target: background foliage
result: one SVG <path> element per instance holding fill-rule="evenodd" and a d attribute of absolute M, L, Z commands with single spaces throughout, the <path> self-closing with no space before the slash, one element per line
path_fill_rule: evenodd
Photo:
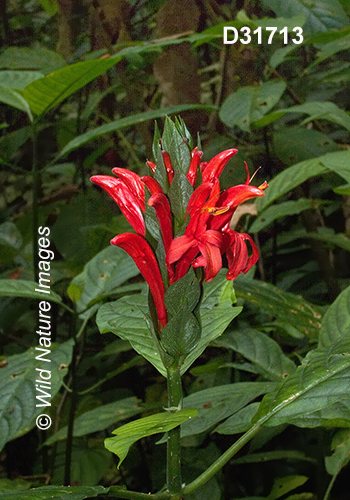
<path fill-rule="evenodd" d="M 0 497 L 22 499 L 119 497 L 114 486 L 153 492 L 163 487 L 165 450 L 158 437 L 148 434 L 132 446 L 119 470 L 117 457 L 104 448 L 103 442 L 118 425 L 159 412 L 166 403 L 165 379 L 157 372 L 153 353 L 135 345 L 139 339 L 110 324 L 111 316 L 127 314 L 127 308 L 111 301 L 124 296 L 125 303 L 145 303 L 145 286 L 132 260 L 122 251 L 108 244 L 113 235 L 131 229 L 113 204 L 88 182 L 91 174 L 108 174 L 114 165 L 147 175 L 145 160 L 152 160 L 154 120 L 180 113 L 194 136 L 200 131 L 205 161 L 229 146 L 240 150 L 223 172 L 224 188 L 245 181 L 244 159 L 252 171 L 261 166 L 256 178 L 270 182 L 265 197 L 256 202 L 257 217 L 248 208 L 237 222 L 239 228 L 253 235 L 262 255 L 254 272 L 233 282 L 238 306 L 244 306 L 241 315 L 228 311 L 225 334 L 211 328 L 213 307 L 229 299 L 222 274 L 213 286 L 213 300 L 203 304 L 208 318 L 208 335 L 191 359 L 184 376 L 185 410 L 198 409 L 198 416 L 182 424 L 184 482 L 191 483 L 243 433 L 261 422 L 265 426 L 242 451 L 202 488 L 185 496 L 189 499 L 347 499 L 346 467 L 350 454 L 349 352 L 350 336 L 350 153 L 349 149 L 350 7 L 348 0 L 227 1 L 163 0 L 5 0 L 1 3 L 0 100 L 0 184 L 0 296 L 0 352 Z M 54 425 L 45 433 L 34 428 L 38 409 L 28 405 L 35 392 L 33 348 L 37 343 L 37 300 L 43 296 L 34 290 L 38 271 L 37 226 L 48 226 L 55 259 L 51 267 L 53 364 L 65 367 L 56 375 L 50 412 Z M 283 44 L 283 35 L 276 35 L 270 45 L 264 35 L 262 43 L 223 45 L 223 25 L 238 27 L 303 27 L 303 44 Z M 149 359 L 150 363 L 132 350 L 131 345 Z M 100 331 L 113 332 L 100 335 L 96 325 L 97 311 Z"/>

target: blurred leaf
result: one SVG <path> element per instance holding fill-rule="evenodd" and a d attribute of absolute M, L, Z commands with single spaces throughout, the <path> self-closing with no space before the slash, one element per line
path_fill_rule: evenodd
<path fill-rule="evenodd" d="M 0 71 L 0 85 L 7 88 L 15 90 L 15 89 L 22 90 L 30 83 L 44 76 L 42 73 L 33 71 Z"/>
<path fill-rule="evenodd" d="M 276 384 L 271 382 L 238 382 L 240 383 L 229 384 L 213 387 L 196 392 L 184 398 L 184 408 L 196 408 L 198 413 L 195 419 L 186 422 L 181 425 L 181 437 L 189 436 L 201 433 L 207 431 L 222 420 L 239 411 L 254 399 L 275 389 Z"/>
<path fill-rule="evenodd" d="M 334 103 L 330 102 L 325 102 L 313 101 L 281 110 L 284 111 L 294 113 L 304 113 L 310 115 L 304 122 L 305 123 L 318 119 L 322 119 L 330 121 L 344 127 L 350 132 L 350 118 L 349 114 L 340 108 Z M 308 132 L 305 129 L 304 132 Z"/>
<path fill-rule="evenodd" d="M 274 381 L 282 380 L 288 375 L 294 372 L 296 368 L 295 364 L 285 355 L 279 345 L 267 335 L 250 328 L 242 328 L 236 331 L 232 331 L 228 332 L 212 343 L 218 347 L 224 347 L 232 350 L 242 355 L 256 367 L 259 373 L 269 380 Z"/>
<path fill-rule="evenodd" d="M 297 15 L 304 14 L 306 21 L 304 28 L 306 33 L 310 35 L 315 34 L 321 31 L 325 31 L 339 29 L 346 27 L 348 24 L 348 18 L 340 3 L 336 0 L 320 0 L 316 2 L 310 2 L 307 0 L 288 0 L 281 2 L 278 0 L 263 0 L 263 4 L 265 8 L 272 9 L 277 16 L 291 17 Z"/>
<path fill-rule="evenodd" d="M 350 240 L 345 234 L 341 233 L 334 233 L 332 229 L 326 231 L 315 232 L 299 231 L 293 231 L 289 234 L 296 239 L 299 238 L 308 238 L 313 239 L 327 243 L 333 248 L 334 246 L 338 246 L 350 252 Z"/>
<path fill-rule="evenodd" d="M 327 311 L 322 321 L 319 339 L 319 346 L 320 348 L 338 344 L 346 341 L 350 331 L 350 285 L 338 297 Z"/>
<path fill-rule="evenodd" d="M 277 67 L 282 63 L 291 59 L 293 58 L 288 56 L 299 47 L 297 46 L 299 45 L 292 44 L 285 47 L 277 49 L 272 55 L 270 59 L 269 63 L 272 68 L 276 68 Z M 295 24 L 294 26 L 300 26 L 296 24 Z"/>
<path fill-rule="evenodd" d="M 51 289 L 49 294 L 34 290 L 39 287 L 38 283 L 30 281 L 23 280 L 7 279 L 0 279 L 0 296 L 15 297 L 23 297 L 48 301 L 54 302 L 62 305 L 62 300 L 60 296 L 53 291 Z"/>
<path fill-rule="evenodd" d="M 0 490 L 1 500 L 51 500 L 55 498 L 62 500 L 69 497 L 69 500 L 84 500 L 89 498 L 96 497 L 99 495 L 108 493 L 109 489 L 102 486 L 93 486 L 95 487 L 81 486 L 68 487 L 60 486 L 44 486 L 24 491 L 14 490 L 16 491 Z"/>
<path fill-rule="evenodd" d="M 273 136 L 273 142 L 274 152 L 283 163 L 287 165 L 294 164 L 309 159 L 320 156 L 327 153 L 336 151 L 340 149 L 338 144 L 328 138 L 328 136 L 318 131 L 311 129 L 307 129 L 299 127 L 287 127 L 278 129 Z M 350 124 L 350 116 L 349 119 L 349 126 Z"/>
<path fill-rule="evenodd" d="M 344 50 L 348 50 L 350 47 L 350 33 L 341 38 L 330 42 L 322 46 L 322 47 L 317 53 L 317 59 L 310 67 L 310 68 L 339 52 Z"/>
<path fill-rule="evenodd" d="M 346 196 L 350 196 L 350 184 L 346 184 L 348 185 L 340 186 L 338 187 L 333 189 L 334 192 L 338 194 Z"/>
<path fill-rule="evenodd" d="M 53 345 L 46 355 L 50 362 L 49 368 L 51 373 L 49 397 L 41 394 L 36 388 L 36 383 L 39 376 L 36 368 L 45 369 L 36 357 L 44 354 L 45 348 L 42 352 L 32 348 L 22 354 L 10 356 L 6 360 L 8 364 L 0 369 L 0 390 L 2 397 L 0 404 L 0 450 L 8 442 L 26 433 L 34 427 L 36 417 L 43 412 L 43 398 L 50 406 L 50 399 L 58 392 L 67 373 L 71 360 L 74 341 L 70 340 L 59 345 Z M 40 405 L 36 400 L 39 396 L 42 396 Z"/>
<path fill-rule="evenodd" d="M 250 131 L 250 125 L 256 121 L 261 119 L 267 112 L 275 106 L 284 92 L 286 87 L 285 81 L 277 82 L 273 81 L 265 83 L 260 86 L 250 86 L 242 87 L 227 97 L 220 108 L 219 116 L 222 122 L 229 127 L 237 126 L 246 132 Z"/>
<path fill-rule="evenodd" d="M 269 183 L 269 187 L 265 192 L 265 196 L 257 201 L 258 211 L 262 211 L 276 199 L 298 186 L 310 178 L 326 173 L 328 171 L 333 171 L 344 178 L 346 181 L 350 182 L 350 171 L 349 167 L 350 157 L 350 151 L 337 151 L 339 152 L 330 153 L 298 163 L 284 170 L 275 176 Z"/>
<path fill-rule="evenodd" d="M 199 109 L 211 111 L 217 110 L 217 107 L 209 105 L 195 104 L 183 104 L 166 108 L 162 108 L 157 110 L 138 113 L 122 118 L 98 127 L 76 137 L 64 147 L 59 156 L 60 157 L 64 156 L 86 143 L 103 135 L 125 127 L 129 127 L 133 125 L 158 118 L 161 118 L 172 114 L 176 114 L 185 111 Z"/>
<path fill-rule="evenodd" d="M 303 210 L 318 209 L 324 200 L 316 200 L 301 198 L 298 200 L 293 201 L 293 200 L 280 203 L 270 206 L 260 215 L 255 219 L 249 230 L 250 233 L 256 233 L 260 231 L 277 219 L 291 215 L 300 214 Z"/>
<path fill-rule="evenodd" d="M 22 244 L 22 237 L 16 225 L 12 222 L 5 222 L 0 225 L 0 245 L 8 245 L 16 249 L 20 248 Z"/>
<path fill-rule="evenodd" d="M 293 327 L 308 337 L 318 337 L 320 331 L 322 314 L 320 310 L 317 306 L 306 301 L 301 297 L 284 291 L 274 285 L 256 280 L 252 280 L 242 277 L 238 277 L 235 281 L 235 288 L 237 297 L 243 298 L 261 309 L 266 313 L 278 319 L 280 323 L 285 323 L 293 325 Z"/>
<path fill-rule="evenodd" d="M 287 450 L 267 451 L 259 453 L 251 453 L 247 455 L 233 460 L 233 463 L 238 464 L 253 463 L 257 463 L 269 461 L 285 459 L 288 460 L 298 460 L 305 461 L 313 463 L 317 463 L 317 459 L 306 456 L 302 451 L 296 450 L 291 450 Z"/>
<path fill-rule="evenodd" d="M 25 112 L 28 116 L 32 122 L 33 119 L 30 107 L 27 101 L 16 91 L 0 85 L 0 102 L 4 103 L 15 108 Z"/>
<path fill-rule="evenodd" d="M 43 47 L 37 47 L 33 48 L 25 47 L 7 47 L 0 55 L 0 69 L 17 70 L 27 70 L 25 69 L 37 70 L 46 75 L 51 72 L 66 66 L 64 59 L 56 52 Z"/>
<path fill-rule="evenodd" d="M 55 15 L 58 11 L 58 1 L 56 0 L 40 0 L 40 2 L 42 6 L 49 15 L 51 16 Z"/>
<path fill-rule="evenodd" d="M 193 409 L 183 409 L 173 413 L 164 412 L 145 417 L 129 423 L 128 423 L 112 432 L 117 435 L 114 437 L 105 439 L 105 445 L 107 449 L 119 457 L 118 469 L 126 456 L 131 446 L 138 440 L 144 437 L 160 433 L 167 432 L 176 427 L 187 420 L 196 416 L 197 411 Z"/>
<path fill-rule="evenodd" d="M 84 413 L 76 418 L 74 424 L 74 437 L 79 437 L 96 432 L 104 430 L 120 421 L 129 419 L 134 416 L 146 410 L 146 406 L 141 406 L 141 401 L 134 397 L 130 397 L 115 402 L 106 404 Z M 67 438 L 67 432 L 68 426 L 64 426 L 56 433 L 49 438 L 44 444 L 47 446 L 51 445 L 55 442 Z"/>

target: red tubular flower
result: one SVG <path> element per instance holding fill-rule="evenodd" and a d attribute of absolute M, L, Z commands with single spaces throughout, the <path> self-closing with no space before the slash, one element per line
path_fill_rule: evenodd
<path fill-rule="evenodd" d="M 166 170 L 168 175 L 169 184 L 170 186 L 172 182 L 174 177 L 174 170 L 172 165 L 170 156 L 168 152 L 164 151 L 162 151 L 162 154 Z"/>
<path fill-rule="evenodd" d="M 114 200 L 117 203 L 123 214 L 138 234 L 145 236 L 145 225 L 142 213 L 140 208 L 144 205 L 144 199 L 136 197 L 123 180 L 114 178 L 114 177 L 102 175 L 99 175 L 91 177 L 91 181 L 103 188 Z"/>
<path fill-rule="evenodd" d="M 160 185 L 156 180 L 149 176 L 145 176 L 141 177 L 142 182 L 144 183 L 150 192 L 152 194 L 159 193 L 163 193 L 162 187 Z"/>
<path fill-rule="evenodd" d="M 157 313 L 159 322 L 162 327 L 166 326 L 167 318 L 166 309 L 164 303 L 164 286 L 158 264 L 154 254 L 151 248 L 143 237 L 139 235 L 131 233 L 125 233 L 118 235 L 111 240 L 111 243 L 123 249 L 130 255 L 143 276 L 149 285 Z"/>
<path fill-rule="evenodd" d="M 230 149 L 222 152 L 217 155 L 208 162 L 202 169 L 202 174 L 203 182 L 213 182 L 218 179 L 223 169 L 230 158 L 236 154 L 239 151 L 235 149 Z"/>
<path fill-rule="evenodd" d="M 236 232 L 230 229 L 228 224 L 222 229 L 225 234 L 224 238 L 227 238 L 226 243 L 227 248 L 226 252 L 229 268 L 226 276 L 228 280 L 233 280 L 241 273 L 247 273 L 252 266 L 257 262 L 259 255 L 257 248 L 249 234 Z M 248 258 L 248 250 L 245 241 L 249 241 L 252 248 L 252 253 Z"/>
<path fill-rule="evenodd" d="M 152 195 L 147 204 L 155 208 L 156 216 L 159 223 L 162 235 L 165 251 L 167 252 L 170 246 L 173 236 L 172 219 L 170 207 L 167 197 L 162 193 L 157 193 Z"/>
<path fill-rule="evenodd" d="M 148 161 L 146 163 L 149 168 L 151 169 L 152 173 L 154 173 L 156 168 L 156 164 L 154 162 Z"/>
<path fill-rule="evenodd" d="M 145 198 L 144 185 L 139 175 L 127 169 L 121 168 L 113 168 L 112 171 L 118 177 L 123 180 L 126 185 L 129 189 L 140 202 L 140 207 L 144 213 L 145 211 Z"/>
<path fill-rule="evenodd" d="M 193 187 L 195 184 L 197 179 L 198 167 L 203 153 L 200 150 L 199 152 L 197 147 L 192 150 L 191 155 L 191 161 L 189 169 L 187 174 L 186 175 L 187 178 Z"/>

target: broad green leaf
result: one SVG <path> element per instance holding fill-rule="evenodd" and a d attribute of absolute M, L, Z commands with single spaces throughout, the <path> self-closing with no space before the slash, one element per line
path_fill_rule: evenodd
<path fill-rule="evenodd" d="M 189 271 L 181 278 L 172 284 L 165 292 L 164 301 L 168 314 L 168 315 L 172 316 L 176 315 L 180 308 L 185 307 L 190 311 L 193 311 L 199 301 L 201 293 L 201 289 L 197 278 L 192 267 L 190 267 Z"/>
<path fill-rule="evenodd" d="M 348 18 L 340 3 L 336 0 L 320 0 L 316 2 L 310 2 L 307 0 L 287 0 L 282 2 L 278 0 L 263 0 L 264 8 L 272 9 L 277 16 L 291 17 L 297 15 L 304 14 L 306 21 L 304 28 L 306 33 L 309 35 L 315 34 L 321 31 L 327 31 L 331 29 L 340 29 L 348 25 Z"/>
<path fill-rule="evenodd" d="M 311 121 L 322 119 L 335 123 L 342 126 L 350 132 L 350 118 L 349 114 L 340 108 L 334 103 L 330 102 L 325 102 L 313 101 L 281 110 L 290 113 L 304 113 L 310 115 L 307 120 L 304 121 L 305 124 Z M 305 129 L 304 132 L 308 132 Z"/>
<path fill-rule="evenodd" d="M 15 297 L 22 297 L 41 300 L 46 301 L 54 302 L 62 305 L 62 300 L 60 296 L 50 289 L 50 294 L 49 294 L 38 291 L 35 290 L 39 288 L 38 283 L 30 281 L 9 279 L 0 279 L 0 296 Z"/>
<path fill-rule="evenodd" d="M 179 309 L 177 314 L 170 319 L 162 331 L 161 342 L 163 348 L 170 356 L 175 357 L 179 356 L 180 357 L 188 355 L 199 343 L 201 335 L 201 328 L 197 319 L 193 313 L 184 307 Z"/>
<path fill-rule="evenodd" d="M 333 438 L 331 448 L 334 454 L 325 457 L 325 463 L 326 469 L 329 474 L 333 476 L 337 476 L 343 467 L 347 465 L 350 460 L 350 429 L 344 429 L 337 432 Z"/>
<path fill-rule="evenodd" d="M 286 165 L 294 164 L 306 160 L 320 156 L 330 152 L 339 151 L 340 147 L 326 135 L 316 130 L 289 126 L 280 128 L 273 134 L 273 146 L 274 152 L 279 159 Z M 350 116 L 348 120 L 350 125 Z"/>
<path fill-rule="evenodd" d="M 300 476 L 294 475 L 290 475 L 292 476 L 287 476 L 279 478 L 275 480 L 271 491 L 266 500 L 276 500 L 281 497 L 300 486 L 302 486 L 308 479 L 308 477 L 299 475 Z"/>
<path fill-rule="evenodd" d="M 169 153 L 174 171 L 186 175 L 191 161 L 191 156 L 189 148 L 187 144 L 173 121 L 168 117 L 166 117 L 162 137 L 162 146 L 163 150 Z"/>
<path fill-rule="evenodd" d="M 68 97 L 78 90 L 83 87 L 120 61 L 121 57 L 113 56 L 110 58 L 80 62 L 64 67 L 53 72 L 46 76 L 27 85 L 21 93 L 23 97 L 28 103 L 33 113 L 40 116 L 59 104 Z"/>
<path fill-rule="evenodd" d="M 7 88 L 15 90 L 22 90 L 30 83 L 44 76 L 43 73 L 38 72 L 34 71 L 0 71 L 0 85 Z"/>
<path fill-rule="evenodd" d="M 268 451 L 257 453 L 249 453 L 248 455 L 232 460 L 231 464 L 232 463 L 236 464 L 255 463 L 259 463 L 264 462 L 284 459 L 288 460 L 305 461 L 317 464 L 317 459 L 306 456 L 304 452 L 297 450 L 287 450 Z"/>
<path fill-rule="evenodd" d="M 270 206 L 260 215 L 256 218 L 252 224 L 249 229 L 249 233 L 256 233 L 260 231 L 277 219 L 291 215 L 295 215 L 300 213 L 305 210 L 318 209 L 322 203 L 322 200 L 314 200 L 310 199 L 300 198 L 299 200 L 293 201 L 288 201 L 276 204 Z"/>
<path fill-rule="evenodd" d="M 237 126 L 246 132 L 250 131 L 250 125 L 259 120 L 271 109 L 276 105 L 286 88 L 286 84 L 282 81 L 278 82 L 273 81 L 265 83 L 260 86 L 250 86 L 242 87 L 227 97 L 220 109 L 219 116 L 222 122 L 229 127 Z"/>
<path fill-rule="evenodd" d="M 107 449 L 119 457 L 119 467 L 125 458 L 131 446 L 138 440 L 144 437 L 160 433 L 167 432 L 183 423 L 187 420 L 197 416 L 197 410 L 193 409 L 184 409 L 177 412 L 171 413 L 162 412 L 128 423 L 112 432 L 117 436 L 105 439 L 105 445 Z"/>
<path fill-rule="evenodd" d="M 172 114 L 176 114 L 188 110 L 201 109 L 211 111 L 217 110 L 217 107 L 208 105 L 194 104 L 184 104 L 156 110 L 138 113 L 122 118 L 98 127 L 76 137 L 66 145 L 60 153 L 60 157 L 67 155 L 68 153 L 89 142 L 103 135 L 119 129 L 132 126 L 146 121 L 164 117 Z"/>
<path fill-rule="evenodd" d="M 235 413 L 214 429 L 214 432 L 218 432 L 220 434 L 235 434 L 247 431 L 251 425 L 251 422 L 258 410 L 260 403 L 250 403 Z"/>
<path fill-rule="evenodd" d="M 310 67 L 310 68 L 330 57 L 339 52 L 344 50 L 348 50 L 350 47 L 350 33 L 341 38 L 330 42 L 322 46 L 322 47 L 317 53 L 317 59 Z"/>
<path fill-rule="evenodd" d="M 0 403 L 0 450 L 8 442 L 26 433 L 34 427 L 36 417 L 41 413 L 45 413 L 46 403 L 50 406 L 50 399 L 59 391 L 71 360 L 74 342 L 72 339 L 64 343 L 55 345 L 50 349 L 44 349 L 39 346 L 31 348 L 24 353 L 6 358 L 8 364 L 0 370 L 0 392 L 2 396 Z M 42 393 L 35 387 L 41 373 L 45 379 L 49 374 L 45 372 L 40 372 L 36 369 L 49 370 L 51 374 L 51 388 Z M 43 354 L 45 359 L 50 359 L 50 363 L 43 363 L 43 358 L 35 359 Z"/>
<path fill-rule="evenodd" d="M 256 280 L 252 280 L 242 277 L 238 277 L 235 281 L 235 289 L 237 297 L 245 299 L 261 309 L 266 313 L 278 319 L 280 324 L 286 323 L 291 325 L 306 336 L 311 337 L 318 338 L 321 326 L 322 313 L 317 306 L 306 301 L 301 297 L 284 291 L 274 285 Z"/>
<path fill-rule="evenodd" d="M 275 176 L 269 183 L 269 187 L 265 192 L 265 196 L 257 201 L 258 210 L 262 211 L 276 199 L 290 191 L 310 178 L 326 173 L 328 171 L 333 171 L 344 178 L 346 181 L 350 182 L 350 171 L 349 167 L 350 157 L 350 151 L 338 151 L 340 152 L 329 153 L 320 157 L 307 160 L 292 166 L 284 170 Z"/>
<path fill-rule="evenodd" d="M 75 419 L 73 435 L 74 437 L 78 437 L 107 429 L 109 426 L 117 424 L 117 422 L 128 419 L 146 410 L 140 405 L 141 401 L 134 397 L 130 397 L 118 401 L 100 406 L 79 416 Z M 56 433 L 49 438 L 44 444 L 48 446 L 60 440 L 66 439 L 68 426 L 64 426 Z"/>
<path fill-rule="evenodd" d="M 167 194 L 170 202 L 171 210 L 180 226 L 182 224 L 185 218 L 188 203 L 193 192 L 193 189 L 185 174 L 184 173 L 175 171 L 175 175 Z"/>
<path fill-rule="evenodd" d="M 319 347 L 327 347 L 342 342 L 348 338 L 350 330 L 350 287 L 347 287 L 337 298 L 329 308 L 326 313 L 322 321 L 319 339 Z"/>
<path fill-rule="evenodd" d="M 96 322 L 101 333 L 111 332 L 118 336 L 124 340 L 128 340 L 136 352 L 137 352 L 150 362 L 164 376 L 166 376 L 166 370 L 161 359 L 159 348 L 155 345 L 147 324 L 147 317 L 149 313 L 147 297 L 144 295 L 132 295 L 123 297 L 116 301 L 107 303 L 100 307 L 97 314 Z"/>
<path fill-rule="evenodd" d="M 32 122 L 33 119 L 30 107 L 26 99 L 17 92 L 9 88 L 0 85 L 0 102 L 4 103 L 15 108 L 25 112 L 28 116 Z"/>
<path fill-rule="evenodd" d="M 39 71 L 45 75 L 53 71 L 64 67 L 66 64 L 63 58 L 56 52 L 40 46 L 35 48 L 23 47 L 9 47 L 4 50 L 0 56 L 0 69 L 17 70 L 35 70 Z"/>
<path fill-rule="evenodd" d="M 285 355 L 279 345 L 272 339 L 257 330 L 247 328 L 243 328 L 236 331 L 229 331 L 214 342 L 215 346 L 231 349 L 245 357 L 248 360 L 256 367 L 259 373 L 269 380 L 276 381 L 282 380 L 288 375 L 294 372 L 296 368 L 295 364 Z"/>
<path fill-rule="evenodd" d="M 333 345 L 326 348 L 318 349 L 309 352 L 294 374 L 288 376 L 282 384 L 273 392 L 265 396 L 253 421 L 259 421 L 268 426 L 277 426 L 287 423 L 302 427 L 317 427 L 321 425 L 330 426 L 350 426 L 350 402 L 348 396 L 348 389 L 350 381 L 350 338 L 335 350 Z"/>
<path fill-rule="evenodd" d="M 90 303 L 99 297 L 108 295 L 116 291 L 121 284 L 138 275 L 139 271 L 134 262 L 128 254 L 120 248 L 110 245 L 95 256 L 84 266 L 84 271 L 75 277 L 68 288 L 68 294 L 72 301 L 76 303 L 77 312 L 80 312 L 87 308 Z"/>
<path fill-rule="evenodd" d="M 290 44 L 285 47 L 277 49 L 272 55 L 270 59 L 269 63 L 272 68 L 277 68 L 280 64 L 293 58 L 293 55 L 292 57 L 288 56 L 299 47 L 295 44 Z"/>
<path fill-rule="evenodd" d="M 67 487 L 61 486 L 43 486 L 24 491 L 14 490 L 0 490 L 1 500 L 51 500 L 56 498 L 59 500 L 69 498 L 69 500 L 83 500 L 109 493 L 109 489 L 102 486 L 76 486 L 72 487 L 68 486 Z"/>
<path fill-rule="evenodd" d="M 241 383 L 227 384 L 206 389 L 194 393 L 184 399 L 184 408 L 196 408 L 198 413 L 195 419 L 183 423 L 181 427 L 181 436 L 183 437 L 198 434 L 207 431 L 224 419 L 234 414 L 243 408 L 254 399 L 275 389 L 276 384 L 272 382 L 239 382 Z"/>

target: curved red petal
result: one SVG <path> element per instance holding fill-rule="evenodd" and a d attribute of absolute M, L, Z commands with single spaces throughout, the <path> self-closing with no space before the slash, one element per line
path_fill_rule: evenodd
<path fill-rule="evenodd" d="M 149 176 L 144 176 L 142 177 L 141 178 L 142 182 L 146 185 L 147 189 L 149 190 L 151 194 L 159 193 L 163 193 L 163 190 L 159 183 L 153 178 Z"/>
<path fill-rule="evenodd" d="M 190 198 L 188 203 L 187 210 L 191 217 L 192 217 L 194 213 L 198 210 L 202 209 L 209 197 L 213 187 L 213 183 L 204 183 L 200 185 L 195 189 Z"/>
<path fill-rule="evenodd" d="M 140 207 L 144 213 L 145 211 L 145 198 L 144 185 L 141 180 L 140 176 L 134 172 L 124 168 L 119 168 L 117 167 L 112 169 L 112 172 L 116 174 L 120 179 L 122 179 L 129 189 L 140 202 Z"/>
<path fill-rule="evenodd" d="M 129 189 L 123 180 L 114 178 L 115 177 L 100 175 L 91 177 L 91 181 L 103 188 L 113 199 L 118 205 L 123 214 L 138 234 L 145 236 L 145 225 L 142 213 L 140 209 L 140 205 L 139 201 Z"/>
<path fill-rule="evenodd" d="M 197 178 L 198 169 L 201 157 L 202 157 L 203 153 L 204 152 L 198 151 L 197 147 L 192 150 L 191 155 L 191 161 L 189 169 L 187 174 L 186 175 L 187 178 L 193 187 L 195 185 Z"/>
<path fill-rule="evenodd" d="M 247 273 L 252 266 L 257 262 L 259 255 L 257 248 L 252 239 L 248 234 L 242 233 L 238 233 L 232 232 L 235 234 L 230 236 L 234 238 L 233 244 L 227 249 L 226 254 L 228 260 L 229 268 L 226 276 L 228 280 L 233 280 L 241 273 Z M 245 240 L 249 241 L 252 248 L 252 254 L 248 258 L 248 249 Z"/>
<path fill-rule="evenodd" d="M 236 154 L 239 151 L 235 149 L 229 149 L 220 153 L 210 160 L 203 170 L 202 173 L 203 182 L 212 182 L 218 179 L 223 169 L 230 158 Z"/>
<path fill-rule="evenodd" d="M 218 201 L 218 206 L 229 206 L 232 210 L 238 206 L 242 203 L 249 199 L 257 197 L 264 197 L 264 190 L 250 185 L 245 184 L 243 185 L 237 185 L 230 188 L 225 191 L 220 197 Z"/>
<path fill-rule="evenodd" d="M 172 240 L 171 244 L 166 257 L 167 264 L 171 264 L 180 260 L 189 249 L 195 246 L 197 242 L 192 238 L 186 235 L 182 235 Z"/>
<path fill-rule="evenodd" d="M 151 169 L 152 173 L 154 173 L 156 169 L 156 165 L 155 163 L 150 161 L 146 161 L 147 166 Z"/>
<path fill-rule="evenodd" d="M 169 202 L 166 196 L 162 193 L 157 193 L 152 195 L 147 204 L 155 208 L 156 216 L 160 226 L 164 247 L 167 253 L 173 238 L 172 217 Z"/>
<path fill-rule="evenodd" d="M 216 246 L 206 243 L 199 243 L 199 250 L 205 262 L 205 281 L 211 281 L 218 273 L 222 266 L 222 261 L 220 248 Z M 196 267 L 196 260 L 193 264 L 194 267 Z"/>
<path fill-rule="evenodd" d="M 159 267 L 153 251 L 144 238 L 139 235 L 130 233 L 124 233 L 119 235 L 118 235 L 111 240 L 111 243 L 125 250 L 131 257 L 147 282 L 149 286 L 157 312 L 159 323 L 164 327 L 167 322 L 167 318 L 166 309 L 164 303 L 164 287 Z"/>

